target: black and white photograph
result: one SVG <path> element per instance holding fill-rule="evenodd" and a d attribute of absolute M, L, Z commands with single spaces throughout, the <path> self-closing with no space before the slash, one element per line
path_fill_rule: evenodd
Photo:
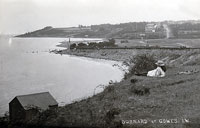
<path fill-rule="evenodd" d="M 200 128 L 200 0 L 0 0 L 0 128 Z"/>

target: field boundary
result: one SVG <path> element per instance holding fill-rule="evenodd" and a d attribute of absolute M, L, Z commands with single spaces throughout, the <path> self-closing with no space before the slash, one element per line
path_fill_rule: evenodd
<path fill-rule="evenodd" d="M 75 48 L 78 49 L 82 50 L 80 49 L 85 50 L 93 50 L 97 49 L 95 50 L 106 49 L 161 49 L 176 50 L 187 50 L 200 49 L 200 48 L 180 48 L 166 47 L 126 47 L 128 48 L 124 47 L 108 47 L 106 48 Z"/>

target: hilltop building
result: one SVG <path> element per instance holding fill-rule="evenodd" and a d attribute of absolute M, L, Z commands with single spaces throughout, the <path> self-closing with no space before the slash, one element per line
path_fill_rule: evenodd
<path fill-rule="evenodd" d="M 156 32 L 157 24 L 152 24 L 154 23 L 150 24 L 146 24 L 145 28 L 145 32 Z"/>

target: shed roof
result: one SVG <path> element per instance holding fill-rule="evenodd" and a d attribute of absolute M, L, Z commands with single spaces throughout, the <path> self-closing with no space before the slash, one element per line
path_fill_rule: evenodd
<path fill-rule="evenodd" d="M 16 97 L 22 106 L 25 110 L 30 109 L 30 107 L 37 107 L 43 110 L 45 110 L 49 108 L 49 106 L 59 105 L 58 104 L 57 102 L 49 92 L 41 92 L 43 93 L 39 93 L 24 95 L 16 96 Z"/>

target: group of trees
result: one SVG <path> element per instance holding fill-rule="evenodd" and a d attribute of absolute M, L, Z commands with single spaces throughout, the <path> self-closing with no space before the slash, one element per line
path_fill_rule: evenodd
<path fill-rule="evenodd" d="M 200 23 L 195 23 L 197 24 L 191 23 L 183 23 L 181 24 L 173 24 L 169 25 L 169 26 L 174 37 L 175 38 L 200 38 Z"/>
<path fill-rule="evenodd" d="M 74 43 L 70 45 L 70 49 L 72 49 L 79 48 L 77 49 L 82 48 L 91 48 L 96 49 L 97 47 L 97 49 L 101 48 L 116 47 L 115 43 L 115 39 L 111 38 L 113 39 L 109 39 L 108 41 L 98 42 L 100 43 L 93 42 L 87 43 L 89 44 L 83 43 L 77 43 L 79 44 Z"/>

